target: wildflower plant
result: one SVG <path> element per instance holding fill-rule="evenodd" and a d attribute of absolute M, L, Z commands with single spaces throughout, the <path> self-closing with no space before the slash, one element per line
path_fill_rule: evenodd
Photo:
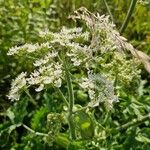
<path fill-rule="evenodd" d="M 39 33 L 42 42 L 34 44 L 30 43 L 10 48 L 7 55 L 16 55 L 20 57 L 25 57 L 27 61 L 31 59 L 33 70 L 30 72 L 21 73 L 16 79 L 12 81 L 12 86 L 8 96 L 9 99 L 13 101 L 18 101 L 21 96 L 21 92 L 26 91 L 31 87 L 34 87 L 36 92 L 40 92 L 47 89 L 52 88 L 56 89 L 64 101 L 64 106 L 68 109 L 62 110 L 65 119 L 62 122 L 66 119 L 69 127 L 70 140 L 83 139 L 86 137 L 87 130 L 91 129 L 91 133 L 88 134 L 90 139 L 94 136 L 100 136 L 104 132 L 100 130 L 94 131 L 101 125 L 95 119 L 92 114 L 97 107 L 100 108 L 104 105 L 109 111 L 113 110 L 113 104 L 119 101 L 118 97 L 120 88 L 127 88 L 135 79 L 138 83 L 140 76 L 140 71 L 139 66 L 142 61 L 144 65 L 148 64 L 149 58 L 141 52 L 134 49 L 132 45 L 128 43 L 126 39 L 120 35 L 118 31 L 115 29 L 115 25 L 110 21 L 108 16 L 102 15 L 94 15 L 84 8 L 81 8 L 69 17 L 75 20 L 79 19 L 85 22 L 88 28 L 87 30 L 77 27 L 71 28 L 63 27 L 60 31 L 56 33 L 46 30 Z M 75 89 L 76 86 L 78 90 L 82 90 L 84 94 L 89 95 L 84 106 L 76 104 Z M 49 115 L 48 118 L 48 122 L 55 122 L 53 116 Z M 61 124 L 58 120 L 59 124 L 59 128 L 57 130 L 57 136 L 61 130 Z M 78 126 L 83 127 L 80 131 L 77 130 Z M 81 75 L 78 79 L 77 73 Z M 53 131 L 49 131 L 50 134 L 56 130 Z M 143 55 L 146 59 L 142 59 Z M 62 90 L 67 88 L 66 91 Z M 53 123 L 53 129 L 55 126 Z"/>

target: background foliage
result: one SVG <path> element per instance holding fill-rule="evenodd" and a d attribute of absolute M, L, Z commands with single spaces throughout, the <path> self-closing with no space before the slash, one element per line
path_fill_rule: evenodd
<path fill-rule="evenodd" d="M 150 150 L 150 124 L 149 120 L 142 122 L 135 126 L 130 126 L 122 129 L 118 132 L 111 130 L 138 118 L 144 116 L 150 112 L 150 75 L 141 67 L 142 71 L 139 85 L 134 91 L 131 87 L 129 90 L 120 90 L 119 103 L 116 103 L 112 111 L 104 111 L 100 108 L 96 108 L 94 114 L 89 114 L 94 116 L 101 124 L 105 129 L 104 133 L 96 137 L 80 141 L 70 142 L 65 132 L 67 128 L 67 124 L 65 120 L 61 121 L 63 122 L 62 135 L 57 138 L 55 142 L 48 142 L 52 141 L 53 137 L 45 138 L 30 133 L 19 124 L 22 122 L 36 131 L 45 133 L 49 132 L 49 127 L 46 115 L 51 114 L 51 116 L 60 117 L 60 116 L 56 114 L 61 112 L 63 108 L 62 100 L 58 93 L 51 88 L 46 91 L 37 94 L 31 89 L 32 94 L 38 105 L 34 105 L 28 100 L 29 98 L 25 95 L 22 96 L 20 101 L 16 103 L 13 103 L 8 100 L 6 96 L 9 90 L 11 81 L 17 74 L 25 70 L 31 70 L 31 66 L 24 59 L 12 57 L 6 55 L 9 48 L 15 45 L 21 45 L 27 42 L 41 42 L 38 32 L 43 29 L 47 28 L 52 31 L 59 31 L 60 28 L 65 25 L 71 28 L 75 23 L 66 17 L 73 13 L 73 11 L 82 6 L 84 6 L 93 13 L 99 12 L 101 14 L 108 14 L 107 10 L 104 4 L 103 0 L 61 0 L 23 0 L 0 0 L 0 68 L 0 149 L 25 149 L 29 150 L 36 149 L 74 149 L 121 149 Z M 138 3 L 132 16 L 129 24 L 123 35 L 138 49 L 150 55 L 150 3 L 144 4 Z M 125 1 L 115 0 L 108 0 L 108 4 L 113 15 L 117 30 L 119 30 L 127 12 L 130 2 L 129 0 Z M 75 92 L 76 102 L 81 105 L 84 105 L 87 100 L 87 96 L 81 91 L 77 89 Z M 55 127 L 51 126 L 56 133 L 59 128 L 61 123 L 56 118 L 55 123 Z M 83 117 L 82 111 L 79 116 Z M 87 136 L 83 133 L 82 138 Z M 89 119 L 89 116 L 84 116 L 85 118 Z"/>

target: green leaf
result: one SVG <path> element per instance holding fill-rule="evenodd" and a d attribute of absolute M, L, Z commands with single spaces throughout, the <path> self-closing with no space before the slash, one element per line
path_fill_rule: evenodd
<path fill-rule="evenodd" d="M 35 130 L 42 131 L 43 128 L 46 127 L 46 119 L 48 112 L 48 108 L 44 107 L 41 107 L 40 109 L 35 112 L 31 121 L 31 127 Z"/>
<path fill-rule="evenodd" d="M 70 141 L 67 135 L 65 134 L 58 134 L 60 135 L 56 136 L 56 143 L 62 147 L 66 149 L 68 146 L 70 142 Z"/>
<path fill-rule="evenodd" d="M 135 137 L 136 140 L 140 142 L 144 143 L 148 144 L 146 143 L 150 143 L 150 139 L 142 135 L 137 135 L 139 136 Z"/>
<path fill-rule="evenodd" d="M 17 124 L 22 122 L 24 118 L 27 114 L 27 110 L 26 109 L 28 105 L 28 101 L 27 98 L 24 98 L 15 103 L 14 104 L 12 107 L 8 108 L 7 112 L 6 110 L 6 115 L 8 116 L 12 123 Z"/>
<path fill-rule="evenodd" d="M 15 115 L 14 122 L 17 124 L 23 122 L 24 117 L 26 116 L 28 112 L 27 113 L 28 99 L 27 98 L 23 98 L 16 103 L 15 104 L 12 110 L 13 111 Z"/>
<path fill-rule="evenodd" d="M 6 112 L 6 116 L 8 116 L 12 123 L 13 121 L 14 123 L 15 116 L 14 112 L 10 109 L 12 108 L 8 108 Z"/>
<path fill-rule="evenodd" d="M 89 128 L 90 126 L 90 122 L 85 122 L 81 125 L 81 129 L 84 130 Z"/>
<path fill-rule="evenodd" d="M 91 117 L 90 115 L 83 111 L 80 111 L 76 113 L 74 118 L 75 120 L 75 122 L 77 130 L 79 130 L 80 133 L 82 138 L 84 139 L 88 139 L 93 137 L 94 135 L 94 130 L 95 132 L 94 127 L 94 122 Z"/>

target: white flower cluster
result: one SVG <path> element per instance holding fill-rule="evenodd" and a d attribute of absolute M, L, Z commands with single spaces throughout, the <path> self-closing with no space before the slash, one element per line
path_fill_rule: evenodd
<path fill-rule="evenodd" d="M 89 58 L 91 58 L 91 51 L 87 45 L 82 46 L 82 43 L 79 43 L 83 41 L 88 41 L 89 37 L 89 32 L 82 32 L 82 28 L 73 28 L 69 29 L 65 27 L 63 27 L 61 31 L 58 33 L 49 32 L 47 29 L 45 32 L 40 32 L 41 37 L 45 37 L 47 40 L 48 38 L 51 45 L 58 44 L 66 49 L 67 52 L 66 53 L 67 55 L 73 63 L 74 66 L 78 66 L 83 62 L 87 62 L 85 61 Z"/>
<path fill-rule="evenodd" d="M 32 58 L 34 60 L 33 65 L 36 69 L 29 75 L 31 76 L 27 78 L 22 81 L 18 81 L 18 85 L 12 84 L 12 90 L 14 87 L 15 91 L 10 91 L 9 98 L 15 100 L 19 100 L 21 88 L 23 88 L 23 86 L 21 86 L 23 81 L 25 82 L 27 87 L 31 86 L 32 85 L 38 85 L 38 86 L 35 90 L 38 92 L 44 89 L 47 85 L 52 84 L 52 85 L 57 87 L 61 87 L 63 76 L 62 61 L 60 56 L 62 52 L 63 49 L 74 66 L 79 66 L 82 62 L 86 62 L 87 58 L 91 58 L 90 51 L 88 46 L 83 46 L 82 42 L 88 41 L 89 37 L 89 33 L 87 32 L 82 32 L 82 28 L 76 28 L 68 29 L 64 27 L 63 27 L 61 31 L 58 33 L 53 33 L 48 31 L 48 30 L 44 32 L 41 32 L 41 37 L 46 38 L 47 42 L 40 44 L 25 44 L 21 46 L 17 46 L 10 48 L 7 54 L 9 55 L 20 54 L 28 54 L 25 56 L 32 56 L 28 58 Z M 19 95 L 14 95 L 17 93 Z"/>
<path fill-rule="evenodd" d="M 150 72 L 150 61 L 149 63 L 150 58 L 144 53 L 135 49 L 131 44 L 127 42 L 127 39 L 120 35 L 120 34 L 116 29 L 114 23 L 110 21 L 108 16 L 96 14 L 96 15 L 88 11 L 86 8 L 82 7 L 75 11 L 74 14 L 70 16 L 70 18 L 75 19 L 80 19 L 84 21 L 87 25 L 87 26 L 91 31 L 91 42 L 89 46 L 92 52 L 96 53 L 96 57 L 100 57 L 103 56 L 99 54 L 103 54 L 109 51 L 117 51 L 121 53 L 122 54 L 127 51 L 129 51 L 132 55 L 133 56 L 139 59 L 141 63 L 143 63 L 144 66 L 147 71 Z"/>
<path fill-rule="evenodd" d="M 49 61 L 58 56 L 58 52 L 54 51 L 50 52 L 48 52 L 44 57 L 44 58 L 39 59 L 34 62 L 33 65 L 37 67 L 38 66 L 39 68 L 39 66 L 47 64 Z"/>
<path fill-rule="evenodd" d="M 92 36 L 91 41 L 90 47 L 92 50 L 93 51 L 101 51 L 101 53 L 107 52 L 108 50 L 116 48 L 111 37 L 112 31 L 116 31 L 114 29 L 115 25 L 111 22 L 109 20 L 109 16 L 102 15 L 96 14 L 98 15 L 95 15 L 89 12 L 86 8 L 82 7 L 75 11 L 74 14 L 71 16 L 69 16 L 73 19 L 79 19 L 84 20 L 88 27 L 90 28 Z"/>
<path fill-rule="evenodd" d="M 91 100 L 93 100 L 95 97 L 95 93 L 94 88 L 95 86 L 92 80 L 88 78 L 82 78 L 82 83 L 79 84 L 82 88 L 88 90 L 88 93 Z"/>
<path fill-rule="evenodd" d="M 12 100 L 12 101 L 17 100 L 19 100 L 21 94 L 24 89 L 32 85 L 38 85 L 39 87 L 35 89 L 38 93 L 39 92 L 44 89 L 45 86 L 50 84 L 55 86 L 56 87 L 61 87 L 62 81 L 62 72 L 63 74 L 62 68 L 62 64 L 61 64 L 57 62 L 56 63 L 52 63 L 46 66 L 44 66 L 44 65 L 37 70 L 36 70 L 32 73 L 31 74 L 29 78 L 26 77 L 27 73 L 22 73 L 13 81 L 11 85 L 11 89 L 9 93 L 8 98 Z"/>
<path fill-rule="evenodd" d="M 123 53 L 123 50 L 128 49 L 126 45 L 127 43 L 127 39 L 122 36 L 120 36 L 120 34 L 115 28 L 115 24 L 112 22 L 110 22 L 109 16 L 105 16 L 105 15 L 100 16 L 98 13 L 95 17 L 95 22 L 93 31 L 95 31 L 95 37 L 93 37 L 93 41 L 91 43 L 92 46 L 95 47 L 96 50 L 100 50 L 102 52 L 100 53 L 105 53 L 111 50 L 116 50 L 122 53 Z"/>
<path fill-rule="evenodd" d="M 23 72 L 19 75 L 18 76 L 15 80 L 13 80 L 11 85 L 11 89 L 8 95 L 8 98 L 12 100 L 12 101 L 17 100 L 19 100 L 21 92 L 22 92 L 23 88 L 26 88 L 27 87 L 26 82 L 26 78 L 25 80 L 26 75 L 27 74 Z"/>
<path fill-rule="evenodd" d="M 82 32 L 82 28 L 73 28 L 69 29 L 65 27 L 63 27 L 61 31 L 58 33 L 54 33 L 47 30 L 46 31 L 42 31 L 39 33 L 41 37 L 48 39 L 50 39 L 50 43 L 58 43 L 62 46 L 64 46 L 71 42 L 71 40 L 82 39 L 86 40 L 86 42 L 89 38 L 89 32 Z"/>
<path fill-rule="evenodd" d="M 117 86 L 122 87 L 128 87 L 132 84 L 137 82 L 140 78 L 140 76 L 141 70 L 139 68 L 140 62 L 139 60 L 135 58 L 136 59 L 130 59 L 128 60 L 127 61 L 125 53 L 124 55 L 118 52 L 115 52 L 111 55 L 112 59 L 111 61 L 108 60 L 107 64 L 105 59 L 101 61 L 101 66 L 104 68 L 105 72 L 109 72 L 108 76 L 112 79 L 115 80 L 117 75 Z"/>
<path fill-rule="evenodd" d="M 127 41 L 124 37 L 120 36 L 120 33 L 115 29 L 115 25 L 114 23 L 110 21 L 109 16 L 101 15 L 98 14 L 98 13 L 95 15 L 88 11 L 86 8 L 82 7 L 83 8 L 80 8 L 76 11 L 73 13 L 75 14 L 70 17 L 74 19 L 79 19 L 84 20 L 88 27 L 90 28 L 92 35 L 91 43 L 90 48 L 95 51 L 99 51 L 102 53 L 104 53 L 108 51 L 109 50 L 113 50 L 115 49 L 121 52 L 126 49 L 127 49 L 127 51 L 130 45 L 130 48 L 129 50 L 132 51 L 135 48 L 131 47 L 131 44 L 127 43 L 126 41 Z"/>
<path fill-rule="evenodd" d="M 90 59 L 92 55 L 92 54 L 88 46 L 84 45 L 86 46 L 83 47 L 76 43 L 69 43 L 68 46 L 70 47 L 70 51 L 66 53 L 68 54 L 66 54 L 69 58 L 70 56 L 71 61 L 72 61 L 74 66 L 78 66 L 82 63 L 87 61 L 86 60 Z"/>
<path fill-rule="evenodd" d="M 44 85 L 45 86 L 49 84 L 52 84 L 57 87 L 61 87 L 62 79 L 61 79 L 63 71 L 62 73 L 62 64 L 59 64 L 58 62 L 56 63 L 52 63 L 46 66 L 41 66 L 37 72 L 37 70 L 32 73 L 31 72 L 30 78 L 27 78 L 28 84 L 31 85 L 39 85 L 39 87 L 35 89 L 38 92 L 44 89 Z"/>
<path fill-rule="evenodd" d="M 10 48 L 7 54 L 7 55 L 11 55 L 18 54 L 22 52 L 28 53 L 32 53 L 38 50 L 40 50 L 44 48 L 48 48 L 46 49 L 50 48 L 49 44 L 47 41 L 46 43 L 38 44 L 39 43 L 33 44 L 25 44 L 21 46 L 17 46 Z"/>
<path fill-rule="evenodd" d="M 116 102 L 118 100 L 114 93 L 114 88 L 112 82 L 108 80 L 105 76 L 99 75 L 95 75 L 91 74 L 91 71 L 88 78 L 84 78 L 82 79 L 82 83 L 80 83 L 80 85 L 83 89 L 88 90 L 89 97 L 91 100 L 91 102 L 89 104 L 90 107 L 94 107 L 99 106 L 100 103 L 103 102 L 108 105 L 110 106 L 108 107 L 112 107 L 113 102 Z"/>

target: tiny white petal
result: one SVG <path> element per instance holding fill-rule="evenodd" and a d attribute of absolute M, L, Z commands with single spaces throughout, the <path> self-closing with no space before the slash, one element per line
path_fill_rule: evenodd
<path fill-rule="evenodd" d="M 45 78 L 44 76 L 43 83 L 45 84 L 49 84 L 53 82 L 54 78 L 55 77 L 50 77 L 46 76 Z"/>
<path fill-rule="evenodd" d="M 60 86 L 61 88 L 62 80 L 60 78 L 54 82 L 54 85 L 59 88 Z"/>
<path fill-rule="evenodd" d="M 44 84 L 42 84 L 37 88 L 36 87 L 35 91 L 39 92 L 43 90 L 44 88 Z"/>

